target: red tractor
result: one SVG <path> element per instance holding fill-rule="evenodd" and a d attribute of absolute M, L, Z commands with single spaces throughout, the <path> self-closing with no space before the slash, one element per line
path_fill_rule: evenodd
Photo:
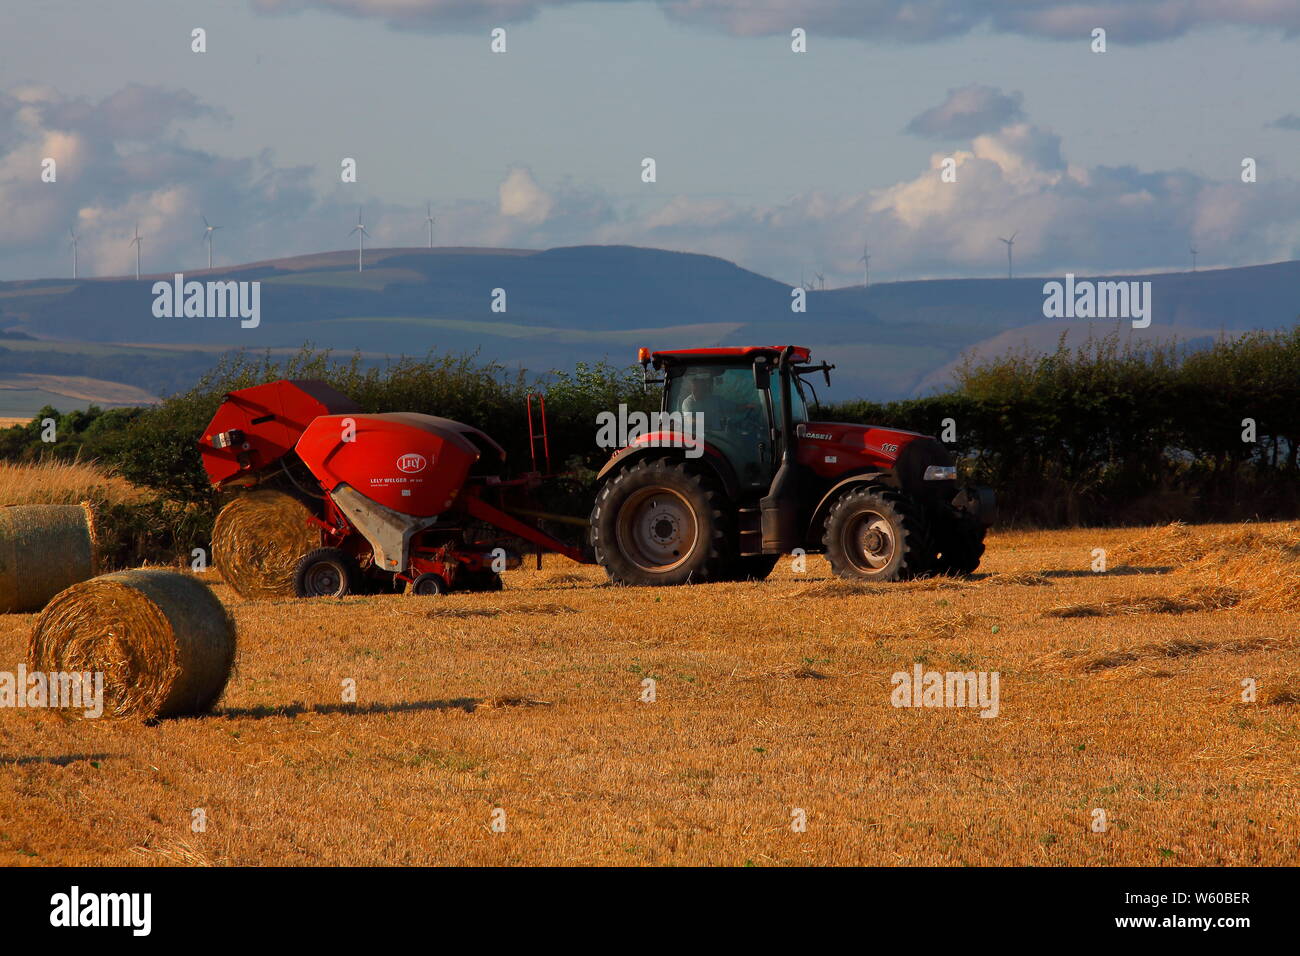
<path fill-rule="evenodd" d="M 969 574 L 978 567 L 995 505 L 990 489 L 959 486 L 953 456 L 935 438 L 896 429 L 811 420 L 808 397 L 817 398 L 808 376 L 820 373 L 829 387 L 831 364 L 812 365 L 809 349 L 793 346 L 714 348 L 640 353 L 647 385 L 663 385 L 659 424 L 614 453 L 600 473 L 600 486 L 590 519 L 590 544 L 612 581 L 632 586 L 766 578 L 782 554 L 824 552 L 837 576 L 888 582 L 930 573 Z M 650 366 L 663 377 L 651 378 Z"/>

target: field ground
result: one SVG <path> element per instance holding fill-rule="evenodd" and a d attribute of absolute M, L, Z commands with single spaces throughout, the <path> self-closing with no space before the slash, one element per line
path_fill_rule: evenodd
<path fill-rule="evenodd" d="M 1227 564 L 1210 548 L 1191 569 L 1148 561 L 1162 546 L 1186 553 L 1190 534 L 1128 530 L 998 533 L 978 576 L 863 588 L 836 581 L 818 558 L 800 575 L 786 558 L 769 582 L 666 589 L 613 589 L 598 570 L 555 560 L 509 573 L 501 594 L 245 602 L 217 582 L 241 629 L 239 668 L 216 714 L 155 725 L 67 720 L 46 713 L 0 710 L 0 864 L 802 864 L 1255 865 L 1300 863 L 1300 692 L 1295 581 L 1273 565 L 1250 571 L 1260 539 L 1300 541 L 1295 527 L 1237 525 L 1193 529 L 1194 539 L 1236 542 Z M 934 671 L 998 671 L 1001 713 L 992 719 L 966 708 L 903 709 L 891 706 L 891 675 L 919 663 Z M 0 670 L 16 670 L 33 617 L 11 614 L 0 621 Z M 1095 547 L 1119 556 L 1135 538 L 1155 543 L 1126 550 L 1143 571 L 1090 571 Z M 341 704 L 341 685 L 355 679 L 359 703 Z M 1258 700 L 1242 702 L 1244 678 L 1258 681 Z M 791 830 L 793 808 L 807 812 L 806 833 Z M 645 678 L 656 681 L 657 701 L 640 701 Z M 1096 809 L 1107 812 L 1107 832 L 1091 832 Z M 195 808 L 206 813 L 207 832 L 191 831 Z M 496 808 L 505 810 L 506 832 L 489 827 Z"/>

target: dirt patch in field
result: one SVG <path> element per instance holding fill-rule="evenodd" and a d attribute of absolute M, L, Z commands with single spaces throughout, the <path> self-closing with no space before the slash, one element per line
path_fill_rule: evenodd
<path fill-rule="evenodd" d="M 933 577 L 904 582 L 883 584 L 835 578 L 810 584 L 790 595 L 794 597 L 837 598 L 861 596 L 880 596 L 921 591 L 956 590 L 971 587 L 969 582 L 949 577 Z"/>
<path fill-rule="evenodd" d="M 541 614 L 546 615 L 579 613 L 575 608 L 562 604 L 550 602 L 541 602 L 502 606 L 474 607 L 453 607 L 439 606 L 415 611 L 402 609 L 397 612 L 409 616 L 431 619 L 454 619 L 489 618 L 514 614 Z M 434 598 L 436 602 L 446 598 Z"/>
<path fill-rule="evenodd" d="M 1080 603 L 1061 605 L 1045 611 L 1043 616 L 1062 618 L 1102 617 L 1138 614 L 1176 614 L 1222 610 L 1240 605 L 1244 596 L 1241 591 L 1231 587 L 1210 585 L 1187 588 L 1173 596 L 1149 595 L 1118 597 L 1097 603 Z"/>
<path fill-rule="evenodd" d="M 1148 662 L 1193 657 L 1208 654 L 1244 654 L 1281 648 L 1293 643 L 1281 639 L 1260 637 L 1216 640 L 1183 636 L 1131 647 L 1114 647 L 1091 653 L 1075 649 L 1063 649 L 1034 662 L 1050 669 L 1064 668 L 1085 673 L 1096 673 Z M 1169 676 L 1166 672 L 1157 676 Z"/>

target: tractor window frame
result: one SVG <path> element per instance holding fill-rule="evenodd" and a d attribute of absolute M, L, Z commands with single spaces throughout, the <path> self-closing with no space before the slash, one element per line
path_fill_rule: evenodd
<path fill-rule="evenodd" d="M 804 386 L 811 390 L 813 397 L 811 406 L 819 417 L 822 411 L 819 395 L 814 384 L 795 373 L 792 377 L 797 384 L 796 390 L 801 400 L 804 415 L 802 422 L 807 422 L 813 420 L 809 414 L 810 405 L 804 392 Z M 796 422 L 800 421 L 797 410 L 794 415 Z"/>

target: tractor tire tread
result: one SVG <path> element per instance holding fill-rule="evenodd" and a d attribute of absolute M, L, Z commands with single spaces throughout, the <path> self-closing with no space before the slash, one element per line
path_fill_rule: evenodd
<path fill-rule="evenodd" d="M 656 458 L 639 461 L 608 476 L 600 487 L 591 513 L 589 541 L 595 559 L 605 570 L 612 583 L 630 586 L 668 586 L 680 584 L 724 581 L 733 558 L 734 544 L 729 533 L 728 510 L 724 509 L 724 494 L 705 474 L 671 458 Z M 706 550 L 683 575 L 681 568 L 659 574 L 642 570 L 622 555 L 614 538 L 614 517 L 610 512 L 623 492 L 654 482 L 683 485 L 697 495 L 709 524 Z"/>
<path fill-rule="evenodd" d="M 907 495 L 887 485 L 872 483 L 849 489 L 832 504 L 824 524 L 823 549 L 834 574 L 842 578 L 887 581 L 906 580 L 922 576 L 932 570 L 930 559 L 930 536 L 923 512 Z M 864 574 L 848 558 L 839 544 L 840 526 L 848 513 L 868 499 L 875 499 L 895 513 L 901 530 L 901 556 L 894 571 L 881 575 Z"/>

